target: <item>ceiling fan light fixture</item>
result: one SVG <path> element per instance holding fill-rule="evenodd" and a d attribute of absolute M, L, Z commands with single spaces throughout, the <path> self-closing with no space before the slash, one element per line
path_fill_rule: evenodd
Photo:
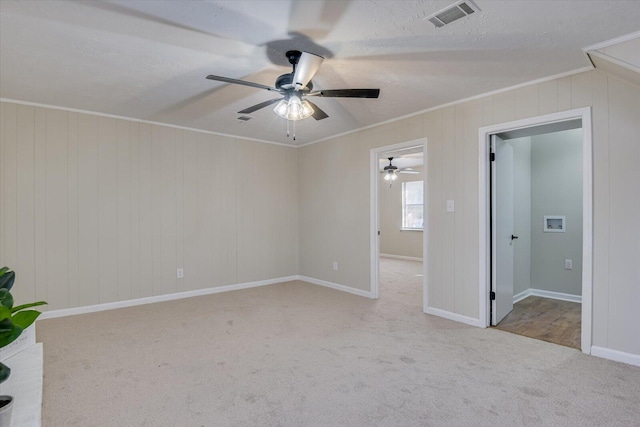
<path fill-rule="evenodd" d="M 284 99 L 279 101 L 279 102 L 274 109 L 274 112 L 281 117 L 286 118 L 287 108 L 288 104 L 286 100 L 285 101 Z"/>
<path fill-rule="evenodd" d="M 306 101 L 302 101 L 298 95 L 292 94 L 288 100 L 281 100 L 274 109 L 274 112 L 283 118 L 293 121 L 305 119 L 313 115 L 314 111 L 310 104 Z"/>
<path fill-rule="evenodd" d="M 387 170 L 387 171 L 384 177 L 384 180 L 389 181 L 395 181 L 398 177 L 395 170 Z"/>

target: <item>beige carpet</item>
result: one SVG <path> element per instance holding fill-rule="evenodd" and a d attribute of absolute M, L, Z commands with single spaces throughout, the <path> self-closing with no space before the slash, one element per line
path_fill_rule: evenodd
<path fill-rule="evenodd" d="M 420 263 L 384 260 L 380 300 L 376 301 L 301 282 L 295 282 L 170 302 L 38 322 L 38 340 L 44 342 L 45 362 L 43 426 L 457 426 L 515 426 L 522 425 L 567 426 L 640 425 L 640 368 L 583 355 L 577 350 L 495 330 L 469 327 L 421 313 Z"/>

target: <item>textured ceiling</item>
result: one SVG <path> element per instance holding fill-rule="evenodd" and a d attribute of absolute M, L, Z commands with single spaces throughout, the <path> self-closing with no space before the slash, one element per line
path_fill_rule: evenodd
<path fill-rule="evenodd" d="M 303 144 L 378 123 L 457 100 L 544 77 L 583 68 L 589 64 L 581 48 L 639 30 L 640 1 L 475 1 L 482 11 L 437 30 L 424 18 L 454 2 L 450 1 L 113 1 L 23 1 L 1 0 L 0 5 L 0 97 L 147 120 L 280 143 Z M 286 122 L 267 108 L 253 113 L 250 122 L 239 121 L 237 111 L 274 97 L 269 91 L 205 80 L 208 73 L 273 85 L 277 76 L 291 71 L 283 53 L 291 48 L 319 54 L 327 58 L 313 80 L 316 89 L 381 88 L 380 99 L 357 99 L 317 98 L 313 100 L 331 116 L 319 123 L 311 118 L 298 122 L 296 143 L 285 136 Z"/>

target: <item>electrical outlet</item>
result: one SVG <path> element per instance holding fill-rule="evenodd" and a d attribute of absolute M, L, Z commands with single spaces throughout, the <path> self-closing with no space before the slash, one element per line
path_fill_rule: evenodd
<path fill-rule="evenodd" d="M 178 268 L 177 271 L 177 278 L 179 279 L 184 278 L 184 269 L 182 268 Z"/>
<path fill-rule="evenodd" d="M 339 262 L 335 261 L 333 263 L 333 270 L 336 271 L 338 270 L 338 263 Z"/>
<path fill-rule="evenodd" d="M 568 259 L 565 259 L 564 262 L 564 268 L 567 270 L 571 270 L 573 269 L 572 260 Z"/>

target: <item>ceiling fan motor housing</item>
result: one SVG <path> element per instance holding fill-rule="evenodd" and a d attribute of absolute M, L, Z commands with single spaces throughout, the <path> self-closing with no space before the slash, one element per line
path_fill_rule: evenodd
<path fill-rule="evenodd" d="M 294 73 L 289 73 L 281 75 L 277 78 L 275 83 L 275 87 L 279 89 L 286 90 L 294 89 L 293 81 Z M 300 91 L 307 92 L 313 90 L 313 85 L 310 80 L 309 83 Z"/>

